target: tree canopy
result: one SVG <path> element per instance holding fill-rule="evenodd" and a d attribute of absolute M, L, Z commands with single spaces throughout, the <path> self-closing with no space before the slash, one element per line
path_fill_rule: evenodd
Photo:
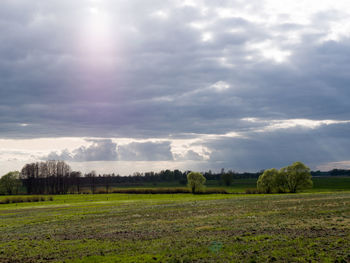
<path fill-rule="evenodd" d="M 286 186 L 289 191 L 289 192 L 294 193 L 298 191 L 299 190 L 311 187 L 313 185 L 311 177 L 310 168 L 308 167 L 304 164 L 300 162 L 296 162 L 291 165 L 283 168 L 280 170 L 280 174 L 284 176 L 286 182 Z"/>
<path fill-rule="evenodd" d="M 265 193 L 272 193 L 275 188 L 275 180 L 278 174 L 278 170 L 274 168 L 266 170 L 265 170 L 263 174 L 258 178 L 257 185 L 258 190 Z"/>
<path fill-rule="evenodd" d="M 299 190 L 307 188 L 312 187 L 313 183 L 312 182 L 310 170 L 306 165 L 300 162 L 296 162 L 291 165 L 280 169 L 279 171 L 274 168 L 267 170 L 258 178 L 257 185 L 258 190 L 265 193 L 280 192 L 287 192 L 294 193 Z"/>
<path fill-rule="evenodd" d="M 188 187 L 190 188 L 192 193 L 196 193 L 200 192 L 203 188 L 206 181 L 205 177 L 200 173 L 198 172 L 191 172 L 187 174 Z"/>
<path fill-rule="evenodd" d="M 11 171 L 13 172 L 9 172 L 5 175 L 0 178 L 0 187 L 4 193 L 9 195 L 13 194 L 17 194 L 19 190 L 19 188 L 21 184 L 20 177 L 20 173 L 17 171 Z"/>

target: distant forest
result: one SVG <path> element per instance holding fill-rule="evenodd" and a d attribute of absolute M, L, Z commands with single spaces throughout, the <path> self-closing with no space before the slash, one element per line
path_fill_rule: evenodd
<path fill-rule="evenodd" d="M 84 174 L 78 171 L 72 171 L 69 165 L 62 161 L 47 161 L 43 162 L 38 162 L 25 165 L 20 173 L 19 178 L 28 194 L 55 194 L 82 193 L 87 189 L 92 193 L 96 193 L 98 189 L 102 188 L 108 193 L 112 187 L 118 187 L 135 186 L 150 183 L 155 185 L 162 182 L 176 183 L 185 186 L 187 182 L 187 174 L 191 171 L 169 170 L 163 170 L 159 172 L 134 173 L 128 176 L 121 176 L 117 174 L 98 174 L 94 171 Z M 235 172 L 231 170 L 226 171 L 221 168 L 221 172 L 217 173 L 210 171 L 202 172 L 206 180 L 215 180 L 220 181 L 225 180 L 227 183 L 227 177 L 231 180 L 246 178 L 257 178 L 264 172 L 248 173 L 247 172 L 241 173 Z M 350 176 L 350 170 L 345 170 L 335 169 L 327 172 L 315 171 L 311 172 L 312 176 Z"/>

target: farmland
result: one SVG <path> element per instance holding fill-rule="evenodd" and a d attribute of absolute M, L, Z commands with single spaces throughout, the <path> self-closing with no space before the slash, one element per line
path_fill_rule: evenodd
<path fill-rule="evenodd" d="M 310 262 L 346 262 L 350 260 L 350 192 L 343 191 L 331 193 L 311 193 L 275 195 L 199 195 L 184 194 L 140 195 L 116 194 L 84 195 L 68 195 L 54 196 L 54 200 L 37 203 L 5 204 L 0 206 L 0 262 L 192 262 L 225 262 L 229 261 L 248 262 L 291 261 Z"/>

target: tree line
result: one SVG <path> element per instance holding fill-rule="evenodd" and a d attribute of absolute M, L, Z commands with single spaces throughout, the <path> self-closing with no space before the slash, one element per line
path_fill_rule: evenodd
<path fill-rule="evenodd" d="M 177 183 L 183 185 L 187 185 L 187 175 L 192 171 L 169 170 L 169 169 L 158 172 L 149 172 L 141 173 L 137 172 L 128 176 L 122 176 L 118 174 L 98 174 L 94 171 L 83 174 L 78 171 L 73 171 L 69 165 L 63 161 L 50 160 L 46 161 L 27 164 L 22 168 L 21 172 L 9 172 L 0 179 L 0 185 L 4 194 L 16 194 L 23 190 L 28 194 L 56 194 L 81 193 L 87 190 L 92 193 L 96 193 L 99 189 L 103 188 L 105 192 L 109 192 L 112 186 L 132 186 L 141 185 L 145 183 L 153 183 L 155 186 L 157 183 L 166 182 Z M 225 185 L 230 185 L 232 180 L 244 177 L 247 178 L 257 178 L 260 173 L 244 173 L 242 174 L 236 173 L 231 170 L 225 171 L 223 168 L 220 173 L 214 173 L 210 170 L 203 173 L 206 180 L 221 180 Z"/>
<path fill-rule="evenodd" d="M 128 176 L 121 176 L 118 174 L 98 174 L 93 171 L 83 174 L 78 171 L 73 171 L 69 165 L 63 161 L 50 160 L 49 161 L 26 164 L 20 172 L 10 172 L 0 178 L 0 194 L 16 194 L 20 193 L 35 194 L 56 194 L 79 193 L 86 191 L 96 193 L 99 189 L 103 188 L 105 192 L 109 192 L 113 186 L 133 186 L 142 185 L 146 183 L 155 184 L 165 182 L 177 183 L 185 186 L 188 182 L 187 175 L 192 171 L 169 170 L 165 170 L 158 172 L 135 173 Z M 214 180 L 229 186 L 235 179 L 248 178 L 253 178 L 257 179 L 266 178 L 263 182 L 273 177 L 268 187 L 263 186 L 264 183 L 259 183 L 264 192 L 278 192 L 289 191 L 293 193 L 294 189 L 288 189 L 285 173 L 273 169 L 252 173 L 238 173 L 231 170 L 226 171 L 223 169 L 217 173 L 210 171 L 202 173 L 206 180 Z M 311 176 L 333 176 L 340 175 L 345 176 L 350 174 L 350 170 L 343 170 L 335 169 L 328 172 L 313 171 L 308 170 Z M 279 180 L 283 182 L 282 186 L 276 187 L 276 182 Z"/>

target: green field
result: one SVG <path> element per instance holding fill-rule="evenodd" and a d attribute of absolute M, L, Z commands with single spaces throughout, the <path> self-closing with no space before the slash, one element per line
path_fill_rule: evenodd
<path fill-rule="evenodd" d="M 321 192 L 346 191 L 350 191 L 350 177 L 316 177 L 312 178 L 314 185 L 312 189 L 307 189 L 302 192 Z M 221 181 L 210 180 L 205 183 L 208 188 L 216 187 L 220 187 L 224 188 L 228 190 L 228 192 L 235 193 L 244 193 L 246 188 L 255 188 L 257 179 L 251 178 L 246 179 L 234 179 L 231 186 L 225 186 Z M 163 183 L 151 184 L 153 183 L 143 184 L 137 187 L 185 187 L 177 182 L 161 182 Z"/>
<path fill-rule="evenodd" d="M 148 195 L 106 194 L 93 195 L 68 195 L 54 196 L 54 201 L 0 205 L 0 262 L 274 262 L 350 262 L 350 191 L 328 193 L 310 193 L 274 195 L 213 195 L 170 194 Z"/>

